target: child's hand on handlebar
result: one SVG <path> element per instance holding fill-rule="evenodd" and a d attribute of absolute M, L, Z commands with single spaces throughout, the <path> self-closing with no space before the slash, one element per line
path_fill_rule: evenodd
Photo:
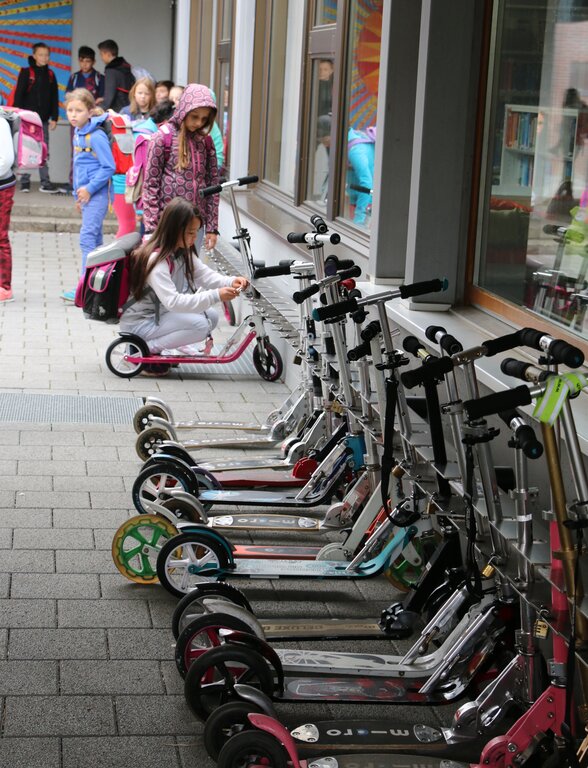
<path fill-rule="evenodd" d="M 249 285 L 248 279 L 242 276 L 239 276 L 234 279 L 232 283 L 232 287 L 238 290 L 239 292 L 246 289 Z"/>
<path fill-rule="evenodd" d="M 234 300 L 237 296 L 239 294 L 240 290 L 231 286 L 232 287 L 224 287 L 219 289 L 219 293 L 220 301 L 225 302 Z"/>

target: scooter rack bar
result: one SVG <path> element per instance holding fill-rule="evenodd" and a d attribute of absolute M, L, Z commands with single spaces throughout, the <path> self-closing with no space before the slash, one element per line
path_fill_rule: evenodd
<path fill-rule="evenodd" d="M 318 321 L 322 321 L 337 316 L 349 313 L 356 310 L 361 306 L 369 306 L 390 301 L 397 298 L 405 299 L 415 296 L 444 291 L 448 286 L 448 280 L 434 279 L 427 281 L 419 282 L 408 285 L 399 286 L 398 289 L 378 294 L 361 299 L 351 299 L 328 306 L 318 308 L 313 311 L 313 318 Z"/>
<path fill-rule="evenodd" d="M 321 280 L 300 291 L 294 292 L 292 298 L 296 304 L 300 304 L 324 288 L 351 278 L 359 277 L 361 274 L 361 268 L 355 265 L 350 268 L 345 270 L 339 271 L 332 275 L 327 276 Z"/>
<path fill-rule="evenodd" d="M 235 186 L 241 186 L 259 182 L 259 177 L 255 175 L 248 176 L 242 177 L 232 180 L 226 181 L 220 184 L 211 186 L 200 190 L 200 195 L 202 198 L 207 197 L 213 194 L 218 194 L 224 189 Z"/>

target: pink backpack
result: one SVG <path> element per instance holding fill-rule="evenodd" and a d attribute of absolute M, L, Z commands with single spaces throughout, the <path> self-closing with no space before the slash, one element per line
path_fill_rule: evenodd
<path fill-rule="evenodd" d="M 10 107 L 0 107 L 0 117 L 6 119 L 10 126 L 14 143 L 14 152 L 15 158 L 14 169 L 26 171 L 37 169 L 46 162 L 48 151 L 44 138 L 42 121 L 37 113 L 29 110 Z"/>
<path fill-rule="evenodd" d="M 160 133 L 164 133 L 164 151 L 166 163 L 169 158 L 173 139 L 173 134 L 169 126 L 166 123 L 159 126 L 156 132 L 149 134 L 142 134 L 137 137 L 133 153 L 133 165 L 127 170 L 125 180 L 125 199 L 127 203 L 136 203 L 139 208 L 141 207 L 141 200 L 149 143 L 152 137 Z"/>

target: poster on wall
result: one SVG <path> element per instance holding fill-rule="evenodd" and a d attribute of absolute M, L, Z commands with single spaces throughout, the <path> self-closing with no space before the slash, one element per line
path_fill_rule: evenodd
<path fill-rule="evenodd" d="M 349 122 L 351 127 L 360 130 L 375 125 L 376 120 L 382 23 L 382 0 L 360 0 L 357 4 L 357 14 L 352 33 L 352 49 L 355 54 L 352 61 L 352 77 Z"/>
<path fill-rule="evenodd" d="M 66 85 L 71 71 L 72 0 L 0 0 L 0 95 L 4 104 L 14 87 L 21 67 L 28 67 L 33 45 L 38 42 L 45 43 L 50 49 L 50 67 L 54 72 L 58 81 L 60 109 L 60 118 L 65 118 L 63 103 Z"/>

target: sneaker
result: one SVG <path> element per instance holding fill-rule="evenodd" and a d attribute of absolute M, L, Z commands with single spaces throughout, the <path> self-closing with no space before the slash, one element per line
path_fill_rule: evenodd
<path fill-rule="evenodd" d="M 69 195 L 72 194 L 73 190 L 72 186 L 68 183 L 64 183 L 66 184 L 62 184 L 58 185 L 58 189 L 57 190 L 59 194 Z"/>
<path fill-rule="evenodd" d="M 30 191 L 30 181 L 21 181 L 20 186 L 20 191 L 24 193 L 29 193 Z"/>
<path fill-rule="evenodd" d="M 0 302 L 4 303 L 8 303 L 14 301 L 12 289 L 7 289 L 0 287 Z"/>
<path fill-rule="evenodd" d="M 65 301 L 68 302 L 72 302 L 72 304 L 75 300 L 75 295 L 76 291 L 74 290 L 69 290 L 71 291 L 66 291 L 62 292 L 60 297 Z"/>
<path fill-rule="evenodd" d="M 171 366 L 167 364 L 146 364 L 142 370 L 141 375 L 148 377 L 161 377 L 165 376 L 169 373 Z"/>
<path fill-rule="evenodd" d="M 59 191 L 57 186 L 51 182 L 45 182 L 40 185 L 39 191 L 45 193 L 51 194 L 55 194 Z"/>

